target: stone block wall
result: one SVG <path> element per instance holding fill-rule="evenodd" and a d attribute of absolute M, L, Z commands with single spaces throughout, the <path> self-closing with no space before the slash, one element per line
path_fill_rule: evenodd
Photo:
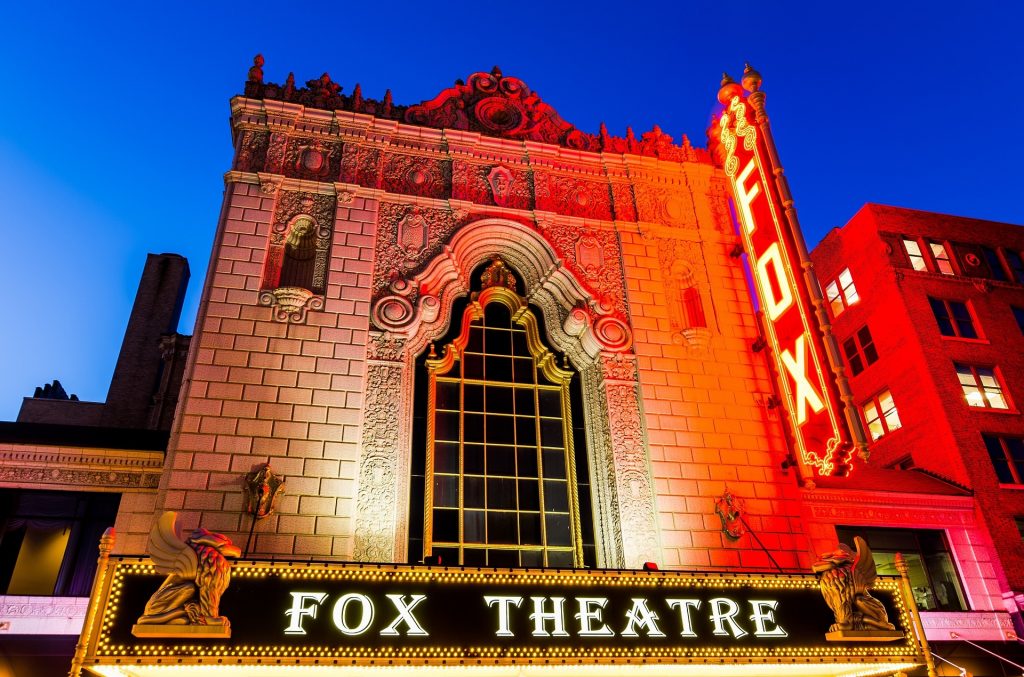
<path fill-rule="evenodd" d="M 167 457 L 167 472 L 161 485 L 157 509 L 180 511 L 179 524 L 189 528 L 198 524 L 227 534 L 244 545 L 251 523 L 243 508 L 243 476 L 266 461 L 287 482 L 275 514 L 257 523 L 250 556 L 349 557 L 352 545 L 352 513 L 369 313 L 369 297 L 376 203 L 329 186 L 318 185 L 317 206 L 326 209 L 331 230 L 328 281 L 323 309 L 307 315 L 303 323 L 275 319 L 275 308 L 260 305 L 259 293 L 275 210 L 289 194 L 309 191 L 309 185 L 246 182 L 229 173 L 224 212 L 199 313 L 185 390 Z"/>

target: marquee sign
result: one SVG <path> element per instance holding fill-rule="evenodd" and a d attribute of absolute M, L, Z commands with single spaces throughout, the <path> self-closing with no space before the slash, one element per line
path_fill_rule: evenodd
<path fill-rule="evenodd" d="M 806 255 L 802 255 L 802 239 L 793 218 L 792 205 L 769 134 L 766 117 L 755 115 L 754 102 L 763 106 L 763 94 L 755 90 L 748 98 L 738 84 L 724 84 L 719 96 L 726 107 L 719 119 L 719 137 L 724 155 L 724 169 L 730 181 L 744 247 L 748 255 L 757 295 L 763 312 L 766 337 L 773 354 L 780 393 L 787 411 L 792 437 L 799 465 L 820 475 L 845 475 L 853 445 L 851 426 L 829 358 L 825 342 L 826 333 L 814 307 L 821 304 L 820 291 L 812 295 L 810 285 L 814 284 L 802 270 Z"/>
<path fill-rule="evenodd" d="M 760 662 L 787 664 L 832 663 L 907 666 L 921 661 L 897 578 L 880 578 L 871 593 L 884 605 L 898 632 L 894 641 L 830 641 L 825 637 L 834 619 L 814 576 L 705 574 L 636 571 L 445 568 L 381 565 L 308 564 L 243 561 L 234 564 L 231 583 L 221 598 L 220 611 L 230 622 L 230 638 L 134 636 L 133 627 L 162 578 L 149 559 L 111 558 L 102 589 L 95 591 L 95 620 L 84 667 L 106 675 L 102 666 L 117 665 L 477 665 L 562 664 L 568 659 L 580 664 Z"/>

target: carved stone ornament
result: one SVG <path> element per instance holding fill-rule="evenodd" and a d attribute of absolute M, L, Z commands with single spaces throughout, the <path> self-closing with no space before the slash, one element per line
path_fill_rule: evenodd
<path fill-rule="evenodd" d="M 722 523 L 722 532 L 729 540 L 737 541 L 747 532 L 743 520 L 742 507 L 738 499 L 727 490 L 715 500 L 715 511 Z"/>
<path fill-rule="evenodd" d="M 425 218 L 418 209 L 414 208 L 398 223 L 398 237 L 399 245 L 405 256 L 404 265 L 408 268 L 416 268 L 418 256 L 427 246 L 429 231 L 429 224 Z"/>
<path fill-rule="evenodd" d="M 556 144 L 579 150 L 638 154 L 673 161 L 710 162 L 707 150 L 693 147 L 684 134 L 679 143 L 656 125 L 638 139 L 631 128 L 624 137 L 611 136 L 603 123 L 598 134 L 585 133 L 566 121 L 520 79 L 504 76 L 499 68 L 495 67 L 488 73 L 478 72 L 442 91 L 432 99 L 413 106 L 394 105 L 390 89 L 380 101 L 364 96 L 358 84 L 348 96 L 326 72 L 317 79 L 307 81 L 305 87 L 297 87 L 291 75 L 283 85 L 254 78 L 251 71 L 244 90 L 246 98 L 285 101 L 326 110 L 346 110 L 421 126 L 474 131 L 491 136 Z M 262 77 L 262 62 L 259 70 Z"/>
<path fill-rule="evenodd" d="M 167 510 L 158 519 L 150 534 L 148 549 L 156 570 L 168 576 L 145 605 L 144 612 L 132 629 L 132 635 L 142 638 L 226 639 L 231 636 L 229 619 L 219 615 L 219 602 L 230 581 L 231 565 L 227 558 L 240 557 L 241 551 L 226 537 L 199 527 L 183 541 L 177 532 L 176 523 L 177 513 Z"/>
<path fill-rule="evenodd" d="M 870 548 L 862 537 L 855 536 L 856 554 L 847 544 L 840 544 L 834 552 L 821 555 L 820 560 L 813 565 L 812 570 L 818 576 L 820 590 L 826 602 L 835 615 L 835 623 L 831 625 L 825 637 L 829 641 L 862 641 L 866 640 L 891 641 L 903 638 L 903 633 L 895 630 L 894 625 L 888 622 L 887 612 L 883 604 L 869 593 L 877 577 L 877 572 Z"/>
<path fill-rule="evenodd" d="M 513 178 L 512 172 L 504 166 L 499 165 L 492 168 L 487 176 L 487 180 L 492 192 L 492 196 L 495 203 L 500 206 L 506 206 L 510 195 Z"/>
<path fill-rule="evenodd" d="M 247 498 L 247 513 L 258 519 L 262 519 L 274 513 L 277 496 L 284 491 L 285 479 L 274 474 L 269 463 L 263 463 L 251 472 L 247 473 L 244 478 L 244 486 Z"/>
<path fill-rule="evenodd" d="M 259 296 L 259 305 L 269 306 L 274 309 L 273 319 L 281 322 L 298 323 L 305 323 L 307 310 L 321 310 L 324 306 L 324 298 L 304 288 L 298 287 L 281 287 L 276 289 L 262 291 Z"/>

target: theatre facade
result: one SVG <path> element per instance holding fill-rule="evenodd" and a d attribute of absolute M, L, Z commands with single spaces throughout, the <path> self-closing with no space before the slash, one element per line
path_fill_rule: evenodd
<path fill-rule="evenodd" d="M 162 468 L 134 465 L 128 452 L 95 452 L 91 465 L 151 476 L 152 482 L 6 479 L 8 488 L 121 493 L 114 530 L 103 537 L 91 602 L 84 611 L 72 674 L 363 674 L 425 669 L 469 674 L 846 675 L 936 674 L 926 641 L 1013 642 L 1016 608 L 969 490 L 930 474 L 872 468 L 862 420 L 850 392 L 770 131 L 757 72 L 723 83 L 707 150 L 661 131 L 588 134 L 566 121 L 526 83 L 495 70 L 474 74 L 415 106 L 345 92 L 326 74 L 305 84 L 267 82 L 257 56 L 243 94 L 231 100 L 234 157 Z M 24 444 L 7 442 L 0 451 L 31 466 Z"/>

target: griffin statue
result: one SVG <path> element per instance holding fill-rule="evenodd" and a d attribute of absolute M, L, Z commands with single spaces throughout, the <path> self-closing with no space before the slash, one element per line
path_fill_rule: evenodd
<path fill-rule="evenodd" d="M 240 549 L 225 536 L 200 528 L 196 529 L 183 542 L 176 532 L 176 512 L 167 511 L 162 514 L 150 533 L 149 552 L 158 572 L 168 576 L 159 588 L 151 597 L 132 632 L 137 636 L 175 636 L 174 629 L 166 626 L 211 626 L 206 634 L 229 636 L 230 624 L 227 618 L 219 615 L 219 605 L 222 594 L 229 585 L 231 565 L 227 558 L 240 556 Z M 190 632 L 178 627 L 185 635 L 193 636 L 198 627 Z M 164 626 L 162 631 L 152 626 Z"/>
<path fill-rule="evenodd" d="M 895 630 L 894 625 L 888 622 L 887 612 L 883 604 L 869 593 L 878 575 L 870 548 L 862 537 L 855 536 L 856 554 L 845 544 L 840 544 L 836 551 L 822 555 L 820 560 L 813 565 L 813 570 L 818 576 L 820 589 L 826 602 L 835 615 L 835 622 L 830 628 L 830 633 L 848 631 L 879 631 L 890 632 Z"/>

